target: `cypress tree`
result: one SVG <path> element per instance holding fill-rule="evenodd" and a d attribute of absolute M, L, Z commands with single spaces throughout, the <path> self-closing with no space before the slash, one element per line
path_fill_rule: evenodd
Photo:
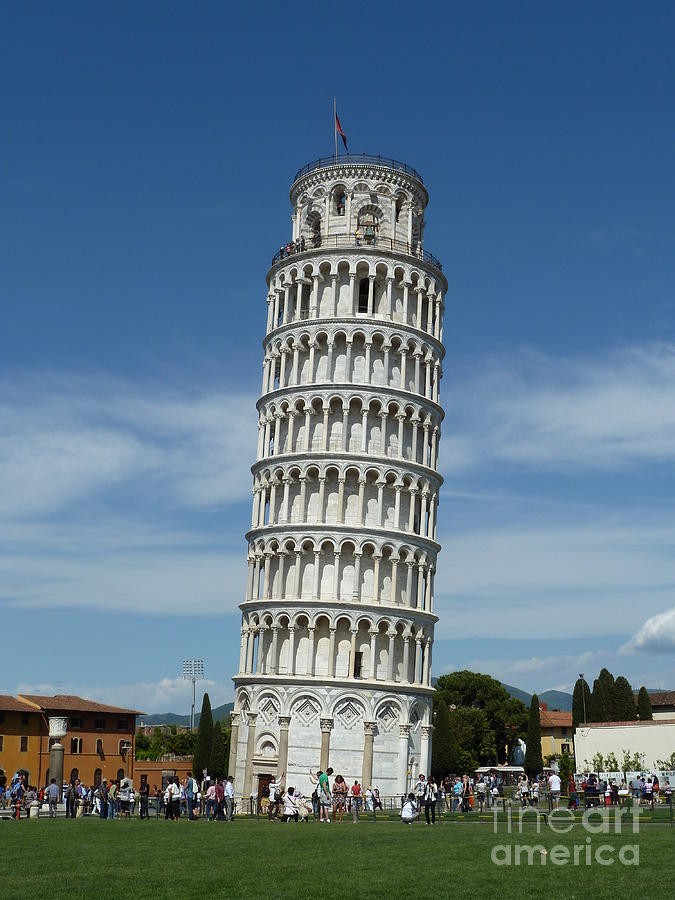
<path fill-rule="evenodd" d="M 225 729 L 222 725 L 221 721 L 217 721 L 214 725 L 210 763 L 208 767 L 209 773 L 214 777 L 219 779 L 225 776 L 229 752 L 227 744 L 227 738 Z"/>
<path fill-rule="evenodd" d="M 614 684 L 613 721 L 632 721 L 637 718 L 637 714 L 634 696 L 632 689 L 627 679 L 619 675 Z"/>
<path fill-rule="evenodd" d="M 210 701 L 208 693 L 204 693 L 202 707 L 200 717 L 195 750 L 193 761 L 193 775 L 198 781 L 202 781 L 204 770 L 210 766 L 213 735 L 213 721 Z"/>
<path fill-rule="evenodd" d="M 598 678 L 594 680 L 593 691 L 591 697 L 591 713 L 589 721 L 594 722 L 603 722 L 612 721 L 613 717 L 614 689 L 614 679 L 611 673 L 604 667 L 600 672 Z"/>
<path fill-rule="evenodd" d="M 590 720 L 589 715 L 591 708 L 591 693 L 590 688 L 585 679 L 579 678 L 576 682 L 574 687 L 572 708 L 573 722 L 573 729 L 577 728 L 579 724 Z"/>
<path fill-rule="evenodd" d="M 451 724 L 448 707 L 444 700 L 440 697 L 434 717 L 434 729 L 432 749 L 431 771 L 435 778 L 440 779 L 457 770 L 457 744 Z"/>
<path fill-rule="evenodd" d="M 652 707 L 650 698 L 646 688 L 643 686 L 639 689 L 637 710 L 639 718 L 642 721 L 653 719 Z"/>
<path fill-rule="evenodd" d="M 535 693 L 532 698 L 530 706 L 524 765 L 527 775 L 531 778 L 542 772 L 543 768 L 543 763 L 541 745 L 541 732 L 539 702 L 538 697 Z"/>

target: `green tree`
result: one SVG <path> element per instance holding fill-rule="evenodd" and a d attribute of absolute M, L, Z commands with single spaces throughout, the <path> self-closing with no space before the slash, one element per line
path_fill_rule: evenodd
<path fill-rule="evenodd" d="M 591 697 L 591 706 L 589 720 L 591 722 L 605 722 L 612 721 L 613 717 L 614 689 L 614 679 L 612 674 L 605 668 L 603 668 L 594 682 Z"/>
<path fill-rule="evenodd" d="M 437 702 L 434 717 L 434 729 L 432 749 L 431 771 L 435 778 L 442 778 L 457 771 L 457 744 L 451 724 L 448 707 L 441 696 Z"/>
<path fill-rule="evenodd" d="M 436 689 L 446 702 L 453 720 L 452 707 L 481 709 L 485 713 L 495 756 L 484 761 L 491 763 L 506 761 L 508 749 L 516 739 L 524 735 L 527 725 L 527 709 L 521 701 L 511 697 L 500 682 L 488 675 L 462 670 L 438 678 Z M 462 742 L 456 732 L 458 747 L 462 749 Z"/>
<path fill-rule="evenodd" d="M 217 721 L 214 726 L 210 762 L 208 768 L 210 774 L 215 778 L 220 779 L 226 775 L 228 750 L 225 732 L 220 721 Z"/>
<path fill-rule="evenodd" d="M 575 761 L 574 756 L 568 753 L 563 753 L 558 760 L 559 764 L 559 776 L 561 780 L 563 791 L 566 791 L 569 779 L 575 770 Z"/>
<path fill-rule="evenodd" d="M 662 770 L 670 771 L 671 770 L 675 770 L 675 752 L 673 752 L 669 759 L 662 759 L 656 760 L 656 768 Z"/>
<path fill-rule="evenodd" d="M 633 691 L 629 682 L 624 676 L 618 676 L 614 684 L 613 713 L 613 721 L 634 721 L 637 717 L 637 711 Z"/>
<path fill-rule="evenodd" d="M 193 775 L 200 782 L 204 772 L 210 764 L 213 734 L 213 723 L 210 700 L 208 693 L 204 693 L 198 731 L 193 761 Z"/>
<path fill-rule="evenodd" d="M 496 756 L 494 734 L 490 729 L 488 719 L 484 710 L 473 707 L 458 707 L 449 711 L 451 727 L 457 744 L 457 769 L 462 772 L 468 772 L 480 765 L 494 763 Z"/>
<path fill-rule="evenodd" d="M 604 771 L 609 772 L 619 772 L 619 763 L 614 753 L 610 752 L 604 759 L 604 764 L 605 768 Z"/>
<path fill-rule="evenodd" d="M 640 721 L 653 720 L 652 707 L 648 692 L 644 686 L 639 689 L 638 698 L 637 710 Z"/>
<path fill-rule="evenodd" d="M 543 764 L 541 746 L 541 732 L 539 702 L 538 697 L 535 693 L 532 698 L 530 707 L 526 743 L 526 751 L 524 763 L 524 767 L 527 774 L 531 778 L 542 772 L 543 768 Z"/>
<path fill-rule="evenodd" d="M 590 687 L 584 678 L 578 678 L 574 686 L 572 707 L 573 725 L 573 729 L 576 729 L 580 723 L 587 721 L 591 705 L 591 694 Z"/>

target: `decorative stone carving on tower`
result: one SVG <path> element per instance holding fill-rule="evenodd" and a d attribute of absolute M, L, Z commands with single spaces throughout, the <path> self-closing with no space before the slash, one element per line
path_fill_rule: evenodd
<path fill-rule="evenodd" d="M 443 355 L 443 310 L 447 285 L 440 262 L 423 248 L 424 213 L 429 197 L 420 175 L 404 164 L 382 158 L 346 156 L 314 162 L 298 172 L 291 187 L 292 237 L 275 255 L 269 272 L 257 457 L 253 467 L 252 527 L 248 533 L 248 580 L 242 610 L 241 649 L 235 691 L 230 770 L 238 797 L 258 792 L 262 777 L 286 772 L 286 784 L 310 792 L 309 770 L 331 766 L 349 781 L 362 778 L 378 786 L 383 796 L 406 792 L 413 758 L 426 770 L 431 759 L 431 659 L 434 629 L 433 587 L 437 556 L 436 517 L 441 482 L 438 456 L 442 410 L 439 399 Z"/>

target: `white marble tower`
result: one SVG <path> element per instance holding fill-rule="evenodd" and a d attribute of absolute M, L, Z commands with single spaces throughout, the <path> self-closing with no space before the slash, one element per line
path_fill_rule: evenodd
<path fill-rule="evenodd" d="M 253 518 L 248 535 L 248 583 L 242 610 L 241 652 L 235 690 L 230 767 L 238 797 L 258 791 L 262 778 L 286 770 L 286 784 L 309 791 L 308 769 L 331 766 L 348 781 L 378 786 L 382 795 L 401 795 L 412 773 L 429 770 L 431 746 L 431 659 L 435 621 L 433 584 L 437 558 L 436 517 L 441 480 L 438 463 L 444 296 L 448 286 L 439 261 L 423 249 L 427 191 L 419 174 L 404 164 L 378 157 L 347 156 L 318 160 L 299 171 L 291 185 L 292 239 L 274 257 L 269 273 L 257 458 L 253 468 Z"/>

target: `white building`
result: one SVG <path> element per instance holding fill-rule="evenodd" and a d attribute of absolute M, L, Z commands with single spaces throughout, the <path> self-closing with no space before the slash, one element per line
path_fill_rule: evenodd
<path fill-rule="evenodd" d="M 604 758 L 612 752 L 620 763 L 625 750 L 632 756 L 641 752 L 645 757 L 645 768 L 652 770 L 658 768 L 657 760 L 668 760 L 675 751 L 675 718 L 668 719 L 627 722 L 616 722 L 585 724 L 577 726 L 574 739 L 576 768 L 578 772 L 591 770 L 593 757 L 600 753 Z"/>
<path fill-rule="evenodd" d="M 439 493 L 438 450 L 443 413 L 439 403 L 445 282 L 439 261 L 423 250 L 424 213 L 429 197 L 420 175 L 403 164 L 380 157 L 348 157 L 315 161 L 297 173 L 291 188 L 292 242 L 275 255 L 269 274 L 257 459 L 253 467 L 253 509 L 248 541 L 248 584 L 242 611 L 241 656 L 236 678 L 230 764 L 239 797 L 258 792 L 271 775 L 287 771 L 286 783 L 310 792 L 309 770 L 331 766 L 348 781 L 378 786 L 382 795 L 403 793 L 411 773 L 429 770 L 431 743 L 431 658 L 435 622 L 433 588 L 437 555 L 436 518 Z"/>

